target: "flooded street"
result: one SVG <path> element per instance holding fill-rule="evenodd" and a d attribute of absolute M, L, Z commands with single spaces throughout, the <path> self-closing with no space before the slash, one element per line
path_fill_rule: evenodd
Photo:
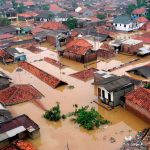
<path fill-rule="evenodd" d="M 77 63 L 73 61 L 62 58 L 58 58 L 57 53 L 49 50 L 45 48 L 40 48 L 44 51 L 38 54 L 31 53 L 30 51 L 23 49 L 23 51 L 27 54 L 27 58 L 28 62 L 35 66 L 68 83 L 68 85 L 74 86 L 74 89 L 69 89 L 67 85 L 56 89 L 53 89 L 49 86 L 28 72 L 24 70 L 20 72 L 16 72 L 17 64 L 11 65 L 0 65 L 0 70 L 4 72 L 10 76 L 14 84 L 31 84 L 45 96 L 40 101 L 45 108 L 48 109 L 55 105 L 57 101 L 60 102 L 62 113 L 66 113 L 74 111 L 73 104 L 77 104 L 81 106 L 89 105 L 95 107 L 100 113 L 105 118 L 111 121 L 112 125 L 104 129 L 95 130 L 90 132 L 83 129 L 76 124 L 72 123 L 69 119 L 57 123 L 53 123 L 49 122 L 42 117 L 44 111 L 37 105 L 33 102 L 28 102 L 8 107 L 14 116 L 22 114 L 26 114 L 34 120 L 40 127 L 41 137 L 31 142 L 41 150 L 67 150 L 67 144 L 71 150 L 92 150 L 94 145 L 94 150 L 104 149 L 105 150 L 118 150 L 121 146 L 125 136 L 134 135 L 137 130 L 141 130 L 149 126 L 149 125 L 131 113 L 127 111 L 121 107 L 118 107 L 111 111 L 107 111 L 107 110 L 91 102 L 97 98 L 97 93 L 96 89 L 92 84 L 94 80 L 93 79 L 89 81 L 85 82 L 77 79 L 70 76 L 69 75 L 85 69 L 83 64 Z M 88 66 L 88 68 L 92 67 L 101 70 L 107 70 L 120 65 L 128 62 L 136 58 L 132 56 L 127 56 L 119 54 L 117 57 L 105 62 L 101 61 Z M 131 64 L 130 65 L 112 72 L 117 75 L 121 75 L 128 74 L 124 72 L 135 67 L 144 65 L 150 63 L 150 56 L 146 56 L 148 57 L 142 58 L 138 61 Z M 68 66 L 60 70 L 60 69 L 42 60 L 45 57 L 49 57 L 57 60 L 61 59 L 62 64 Z M 116 141 L 115 143 L 111 143 L 110 140 L 111 137 L 115 137 Z M 141 78 L 135 77 L 139 80 Z"/>

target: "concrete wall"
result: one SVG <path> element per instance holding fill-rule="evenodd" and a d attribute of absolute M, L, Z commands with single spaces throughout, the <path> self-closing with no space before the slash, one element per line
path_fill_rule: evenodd
<path fill-rule="evenodd" d="M 139 24 L 137 23 L 132 23 L 128 24 L 124 25 L 126 24 L 120 24 L 122 23 L 119 24 L 118 22 L 117 27 L 115 23 L 113 24 L 116 30 L 123 31 L 127 31 L 125 32 L 136 30 L 140 28 Z"/>

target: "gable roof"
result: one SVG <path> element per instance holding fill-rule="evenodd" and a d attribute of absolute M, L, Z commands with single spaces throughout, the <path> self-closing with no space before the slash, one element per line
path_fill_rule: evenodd
<path fill-rule="evenodd" d="M 138 8 L 134 10 L 133 11 L 132 13 L 136 15 L 142 14 L 146 12 L 146 8 L 142 7 L 140 8 Z"/>
<path fill-rule="evenodd" d="M 45 22 L 41 27 L 41 28 L 49 30 L 66 30 L 67 28 L 68 27 L 63 24 L 59 22 Z"/>
<path fill-rule="evenodd" d="M 0 40 L 2 40 L 12 38 L 15 36 L 9 33 L 4 33 L 6 34 L 1 34 L 0 36 Z"/>
<path fill-rule="evenodd" d="M 140 17 L 135 20 L 140 23 L 144 23 L 148 22 L 148 19 L 144 17 Z"/>
<path fill-rule="evenodd" d="M 108 72 L 102 71 L 98 71 L 97 73 L 96 71 L 96 75 L 97 77 L 95 79 L 94 83 L 97 85 L 103 86 L 107 91 L 112 92 L 127 86 L 132 85 L 133 85 L 133 84 L 130 79 L 124 76 L 117 76 Z"/>
<path fill-rule="evenodd" d="M 66 11 L 66 10 L 60 7 L 56 4 L 51 4 L 49 5 L 50 7 L 50 11 L 55 12 L 62 12 Z"/>
<path fill-rule="evenodd" d="M 127 24 L 134 22 L 136 20 L 131 19 L 131 17 L 130 16 L 122 15 L 120 16 L 116 16 L 118 17 L 114 18 L 114 22 L 113 20 L 114 23 Z"/>
<path fill-rule="evenodd" d="M 150 78 L 150 64 L 143 66 L 134 68 L 130 70 L 126 71 L 129 72 L 131 72 L 132 74 L 132 72 L 137 75 L 140 75 L 148 79 Z"/>
<path fill-rule="evenodd" d="M 137 89 L 131 92 L 126 95 L 126 100 L 133 102 L 135 104 L 136 104 L 141 107 L 149 111 L 150 111 L 150 89 L 148 89 L 140 87 L 140 88 Z"/>

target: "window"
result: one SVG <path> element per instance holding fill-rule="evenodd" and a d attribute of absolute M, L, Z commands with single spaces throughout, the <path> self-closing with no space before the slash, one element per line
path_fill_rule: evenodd
<path fill-rule="evenodd" d="M 111 101 L 111 95 L 112 94 L 108 93 L 108 100 Z"/>
<path fill-rule="evenodd" d="M 117 26 L 117 24 L 114 25 Z"/>
<path fill-rule="evenodd" d="M 121 24 L 120 25 L 121 27 Z"/>
<path fill-rule="evenodd" d="M 126 27 L 126 25 L 123 26 Z"/>
<path fill-rule="evenodd" d="M 106 91 L 102 90 L 102 97 L 105 98 L 105 92 Z"/>

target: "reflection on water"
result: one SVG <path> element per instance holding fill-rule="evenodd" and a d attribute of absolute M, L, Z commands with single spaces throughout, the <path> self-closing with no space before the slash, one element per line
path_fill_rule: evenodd
<path fill-rule="evenodd" d="M 0 65 L 0 69 L 9 75 L 13 79 L 13 83 L 18 84 L 31 84 L 39 90 L 45 97 L 40 100 L 40 101 L 45 108 L 48 109 L 55 105 L 57 101 L 60 102 L 61 110 L 64 114 L 69 112 L 74 111 L 73 104 L 77 104 L 80 106 L 90 105 L 91 107 L 95 107 L 104 117 L 112 122 L 112 125 L 106 129 L 95 130 L 89 132 L 70 121 L 70 119 L 67 119 L 61 122 L 55 123 L 49 122 L 42 117 L 44 111 L 33 103 L 29 102 L 9 107 L 14 116 L 19 115 L 24 113 L 28 115 L 40 126 L 41 130 L 41 135 L 37 140 L 32 141 L 39 149 L 44 150 L 66 150 L 67 142 L 71 150 L 83 150 L 92 149 L 99 150 L 101 146 L 106 150 L 114 150 L 119 149 L 120 145 L 121 145 L 125 135 L 129 135 L 128 131 L 132 128 L 135 130 L 140 130 L 144 128 L 150 126 L 144 122 L 134 115 L 120 107 L 118 107 L 111 111 L 107 111 L 106 109 L 102 108 L 91 102 L 97 98 L 97 93 L 96 88 L 92 85 L 93 79 L 87 82 L 83 82 L 68 75 L 85 69 L 83 64 L 78 63 L 62 58 L 61 57 L 61 62 L 69 67 L 60 70 L 56 67 L 50 64 L 43 61 L 33 61 L 46 57 L 44 56 L 48 56 L 54 59 L 58 59 L 56 53 L 45 49 L 42 53 L 38 54 L 33 54 L 28 51 L 25 51 L 28 57 L 29 62 L 38 67 L 62 80 L 67 82 L 69 86 L 70 85 L 74 86 L 74 88 L 70 89 L 66 86 L 60 87 L 57 89 L 53 89 L 28 72 L 26 71 L 16 72 L 15 69 L 17 66 L 16 64 L 12 65 Z M 107 62 L 101 61 L 97 64 L 95 63 L 89 66 L 96 68 L 100 70 L 103 69 L 107 70 L 108 68 L 112 68 L 119 65 L 130 61 L 136 58 L 130 56 L 118 55 L 117 57 Z M 128 67 L 125 67 L 114 72 L 115 74 L 120 75 L 124 74 L 127 69 L 150 62 L 150 56 L 143 59 L 132 64 Z M 117 143 L 112 145 L 109 141 L 110 136 L 117 138 Z M 122 130 L 123 132 L 119 132 Z"/>

